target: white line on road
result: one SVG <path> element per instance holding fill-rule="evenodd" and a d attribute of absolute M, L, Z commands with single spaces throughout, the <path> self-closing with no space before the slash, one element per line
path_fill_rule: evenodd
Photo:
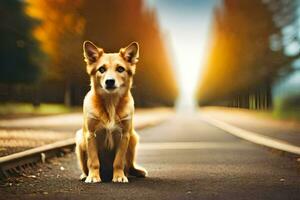
<path fill-rule="evenodd" d="M 139 145 L 139 149 L 148 150 L 179 150 L 179 149 L 183 150 L 183 149 L 187 150 L 194 149 L 218 149 L 222 148 L 226 149 L 239 148 L 240 146 L 240 144 L 236 142 L 156 142 L 154 143 L 148 142 L 144 143 L 142 143 Z"/>
<path fill-rule="evenodd" d="M 253 132 L 242 129 L 224 122 L 219 120 L 217 120 L 207 116 L 203 116 L 202 120 L 229 133 L 236 136 L 254 143 L 258 144 L 275 149 L 287 152 L 298 155 L 300 155 L 300 147 L 291 144 L 284 141 L 269 137 Z"/>

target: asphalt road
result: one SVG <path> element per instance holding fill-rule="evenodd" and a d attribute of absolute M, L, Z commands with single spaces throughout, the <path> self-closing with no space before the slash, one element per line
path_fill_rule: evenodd
<path fill-rule="evenodd" d="M 157 126 L 140 131 L 141 143 L 138 154 L 138 162 L 148 170 L 150 176 L 144 179 L 130 178 L 128 184 L 105 183 L 93 184 L 86 184 L 78 180 L 80 173 L 77 167 L 75 155 L 73 153 L 61 158 L 52 160 L 50 163 L 39 166 L 32 170 L 27 171 L 23 177 L 13 178 L 3 182 L 0 191 L 0 199 L 131 199 L 244 199 L 300 199 L 300 164 L 288 157 L 282 156 L 265 148 L 250 143 L 237 138 L 202 121 L 200 114 L 192 115 L 188 114 L 176 116 L 170 120 Z"/>
<path fill-rule="evenodd" d="M 204 108 L 200 111 L 208 116 L 210 116 L 214 118 L 246 130 L 255 132 L 265 136 L 285 141 L 294 145 L 300 146 L 300 125 L 299 121 L 285 119 L 287 120 L 274 119 L 271 113 L 265 112 L 259 112 L 251 110 L 241 109 L 214 107 L 207 107 L 209 108 Z"/>
<path fill-rule="evenodd" d="M 36 147 L 74 137 L 77 130 L 81 128 L 83 118 L 82 113 L 72 113 L 55 115 L 30 117 L 24 118 L 4 119 L 0 119 L 0 157 L 5 156 Z M 167 108 L 153 108 L 151 109 L 137 109 L 134 116 L 135 126 L 139 128 L 148 126 L 152 126 L 167 119 L 174 114 L 174 110 Z"/>

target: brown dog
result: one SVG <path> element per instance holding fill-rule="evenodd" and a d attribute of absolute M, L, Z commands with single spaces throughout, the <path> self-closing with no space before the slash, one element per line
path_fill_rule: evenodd
<path fill-rule="evenodd" d="M 139 177 L 144 177 L 148 174 L 145 169 L 135 167 L 135 158 L 136 146 L 138 142 L 138 136 L 134 129 L 133 124 L 134 102 L 130 91 L 132 84 L 139 55 L 139 45 L 135 41 L 125 48 L 120 49 L 119 53 L 104 53 L 103 49 L 99 48 L 90 41 L 84 41 L 83 48 L 87 71 L 90 77 L 91 87 L 84 100 L 83 109 L 84 120 L 82 129 L 76 132 L 76 152 L 80 167 L 82 171 L 81 179 L 88 183 L 101 182 L 100 173 L 100 163 L 101 152 L 106 151 L 113 151 L 113 173 L 112 182 L 129 182 L 125 174 L 128 174 Z"/>

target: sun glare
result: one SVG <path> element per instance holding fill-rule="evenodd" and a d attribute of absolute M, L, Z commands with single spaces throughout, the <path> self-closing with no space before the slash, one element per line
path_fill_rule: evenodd
<path fill-rule="evenodd" d="M 166 44 L 172 48 L 170 57 L 176 71 L 176 77 L 179 90 L 179 96 L 176 102 L 176 108 L 180 111 L 191 111 L 195 110 L 197 103 L 195 95 L 202 69 L 204 64 L 207 51 L 209 27 L 213 8 L 218 1 L 200 2 L 195 2 L 189 7 L 185 4 L 179 1 L 170 1 L 172 6 L 162 1 L 147 0 L 147 2 L 149 7 L 156 8 L 161 28 L 167 32 L 167 41 L 171 44 Z M 182 12 L 182 6 L 184 6 L 185 12 Z"/>
<path fill-rule="evenodd" d="M 206 34 L 204 29 L 198 30 L 196 34 L 189 32 L 178 34 L 174 34 L 174 38 L 171 39 L 173 44 L 175 57 L 177 65 L 177 77 L 179 89 L 179 97 L 177 101 L 176 106 L 179 111 L 191 111 L 195 109 L 197 104 L 195 94 L 197 87 L 201 71 L 201 67 L 204 63 L 205 54 Z"/>

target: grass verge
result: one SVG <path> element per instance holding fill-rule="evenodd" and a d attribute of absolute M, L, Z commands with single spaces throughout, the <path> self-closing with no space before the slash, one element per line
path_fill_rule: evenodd
<path fill-rule="evenodd" d="M 5 116 L 9 117 L 10 116 L 14 116 L 18 117 L 19 116 L 28 116 L 43 115 L 60 114 L 81 111 L 81 107 L 66 107 L 65 105 L 61 104 L 42 104 L 38 107 L 34 107 L 32 104 L 26 103 L 0 103 L 0 116 L 4 117 Z"/>

